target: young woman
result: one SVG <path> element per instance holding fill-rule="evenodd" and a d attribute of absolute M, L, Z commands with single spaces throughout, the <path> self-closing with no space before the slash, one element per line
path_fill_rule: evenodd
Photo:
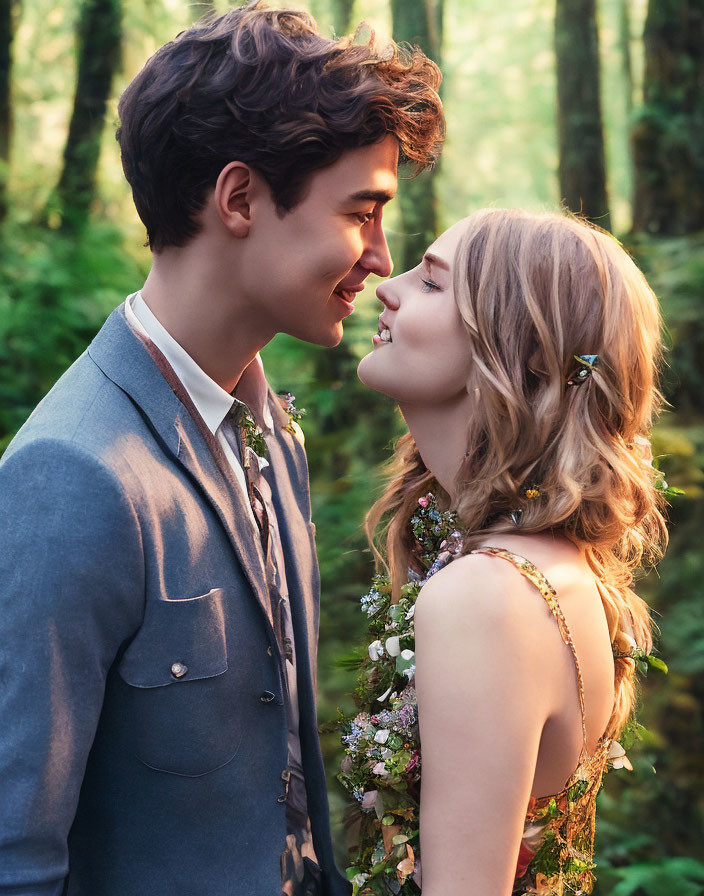
<path fill-rule="evenodd" d="M 369 532 L 380 534 L 394 602 L 410 576 L 423 580 L 415 612 L 415 684 L 422 751 L 420 838 L 423 896 L 591 893 L 595 799 L 608 758 L 623 753 L 615 742 L 631 715 L 635 698 L 635 659 L 651 652 L 652 638 L 648 607 L 631 589 L 639 566 L 659 559 L 667 538 L 647 440 L 660 400 L 657 384 L 661 324 L 656 299 L 639 270 L 614 238 L 569 216 L 485 209 L 454 225 L 430 247 L 418 267 L 381 285 L 377 293 L 384 306 L 373 350 L 358 366 L 361 382 L 396 399 L 410 431 L 398 444 L 393 479 L 368 516 Z M 427 576 L 409 520 L 433 491 L 441 509 L 455 510 L 460 530 Z M 397 880 L 421 882 L 411 846 L 398 836 L 383 842 L 406 856 Z M 395 772 L 382 749 L 375 771 L 379 781 Z M 392 811 L 382 823 L 400 830 Z M 376 798 L 360 792 L 362 810 Z M 390 636 L 386 651 L 396 655 L 398 646 Z M 409 771 L 400 770 L 401 789 Z"/>

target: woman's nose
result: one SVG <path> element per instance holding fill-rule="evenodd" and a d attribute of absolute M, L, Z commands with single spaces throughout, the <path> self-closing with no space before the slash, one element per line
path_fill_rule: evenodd
<path fill-rule="evenodd" d="M 376 294 L 380 301 L 388 308 L 395 311 L 399 306 L 399 302 L 395 290 L 395 280 L 398 278 L 393 278 L 385 281 L 377 287 Z"/>

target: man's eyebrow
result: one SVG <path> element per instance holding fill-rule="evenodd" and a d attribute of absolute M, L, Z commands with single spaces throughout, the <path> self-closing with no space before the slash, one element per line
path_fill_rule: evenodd
<path fill-rule="evenodd" d="M 394 198 L 395 194 L 392 192 L 385 190 L 361 190 L 349 196 L 347 200 L 351 202 L 362 201 L 368 201 L 381 203 L 383 204 L 388 202 Z"/>
<path fill-rule="evenodd" d="M 433 254 L 429 252 L 426 252 L 424 258 L 425 262 L 430 265 L 434 265 L 443 269 L 449 272 L 449 267 L 448 263 L 444 260 Z"/>

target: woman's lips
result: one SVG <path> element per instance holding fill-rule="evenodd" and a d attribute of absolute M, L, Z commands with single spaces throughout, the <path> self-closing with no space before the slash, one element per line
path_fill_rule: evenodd
<path fill-rule="evenodd" d="M 383 322 L 380 317 L 379 324 L 378 333 L 373 335 L 372 340 L 374 347 L 378 346 L 382 344 L 390 344 L 392 341 L 390 330 Z"/>

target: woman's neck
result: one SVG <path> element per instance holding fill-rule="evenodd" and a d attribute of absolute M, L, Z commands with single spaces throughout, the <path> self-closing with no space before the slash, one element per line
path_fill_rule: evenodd
<path fill-rule="evenodd" d="M 445 491 L 453 498 L 455 490 L 455 480 L 466 451 L 468 422 L 472 411 L 472 403 L 467 393 L 462 393 L 443 403 L 418 405 L 399 403 L 399 407 L 414 440 L 425 465 Z"/>

